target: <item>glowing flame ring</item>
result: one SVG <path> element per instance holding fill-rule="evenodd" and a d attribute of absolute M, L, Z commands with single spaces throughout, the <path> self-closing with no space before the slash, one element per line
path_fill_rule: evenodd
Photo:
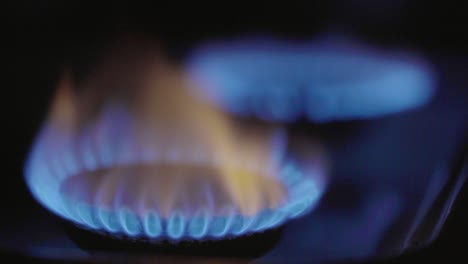
<path fill-rule="evenodd" d="M 260 38 L 258 39 L 242 39 L 204 44 L 192 53 L 187 64 L 194 78 L 204 84 L 197 87 L 205 99 L 224 110 L 240 116 L 253 116 L 266 120 L 292 122 L 303 116 L 314 122 L 324 122 L 336 120 L 363 119 L 372 118 L 419 107 L 427 103 L 433 97 L 435 86 L 434 71 L 427 62 L 413 54 L 381 51 L 342 39 L 299 43 Z"/>
<path fill-rule="evenodd" d="M 84 164 L 85 167 L 80 167 L 67 155 L 59 155 L 47 152 L 46 139 L 54 136 L 53 132 L 46 127 L 41 132 L 33 147 L 25 167 L 25 176 L 26 182 L 36 200 L 45 207 L 54 213 L 68 220 L 85 228 L 118 236 L 139 237 L 156 241 L 161 239 L 178 240 L 191 240 L 220 239 L 224 237 L 235 237 L 276 227 L 291 219 L 299 217 L 309 212 L 315 207 L 324 191 L 323 175 L 306 175 L 304 171 L 292 161 L 286 162 L 281 173 L 281 181 L 288 191 L 288 200 L 278 208 L 263 210 L 252 217 L 236 214 L 228 216 L 210 216 L 209 212 L 202 213 L 198 216 L 186 220 L 182 214 L 174 212 L 166 219 L 161 218 L 156 212 L 148 212 L 145 217 L 140 218 L 126 208 L 115 211 L 105 210 L 97 206 L 93 206 L 71 200 L 61 194 L 59 189 L 62 182 L 70 175 L 74 175 L 84 169 L 96 169 L 97 163 Z"/>

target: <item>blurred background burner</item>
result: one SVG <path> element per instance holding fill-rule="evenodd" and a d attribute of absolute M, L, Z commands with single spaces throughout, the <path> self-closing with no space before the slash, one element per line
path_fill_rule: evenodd
<path fill-rule="evenodd" d="M 198 86 L 204 97 L 219 107 L 234 114 L 245 116 L 254 116 L 265 120 L 294 122 L 304 117 L 313 122 L 329 122 L 338 120 L 369 119 L 418 108 L 429 102 L 435 92 L 435 83 L 437 76 L 428 62 L 423 58 L 409 52 L 386 50 L 379 50 L 346 37 L 328 36 L 327 38 L 301 41 L 289 41 L 266 37 L 238 39 L 230 39 L 212 43 L 208 42 L 195 49 L 188 59 L 188 63 L 194 77 L 205 85 Z"/>

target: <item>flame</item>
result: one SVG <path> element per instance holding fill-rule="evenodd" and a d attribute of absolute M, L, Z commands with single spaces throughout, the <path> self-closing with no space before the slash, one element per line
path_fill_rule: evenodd
<path fill-rule="evenodd" d="M 226 233 L 237 234 L 272 227 L 311 209 L 323 192 L 322 171 L 306 176 L 298 169 L 290 164 L 284 165 L 282 161 L 286 145 L 285 133 L 277 124 L 253 123 L 233 118 L 213 106 L 206 104 L 193 93 L 198 85 L 208 85 L 194 80 L 183 67 L 171 63 L 152 42 L 130 41 L 110 51 L 82 82 L 76 82 L 68 71 L 61 79 L 46 122 L 31 153 L 26 169 L 26 180 L 37 199 L 51 210 L 68 219 L 92 228 L 135 235 L 142 233 L 152 237 L 162 234 L 161 221 L 165 223 L 168 236 L 174 239 L 182 237 L 185 231 L 193 238 L 202 237 L 206 235 L 219 236 Z M 120 218 L 115 225 L 115 217 Z"/>
<path fill-rule="evenodd" d="M 188 68 L 199 78 L 207 80 L 217 85 L 199 87 L 207 100 L 236 115 L 253 116 L 264 120 L 290 122 L 303 118 L 319 123 L 341 120 L 362 119 L 371 119 L 419 108 L 430 102 L 436 91 L 436 75 L 430 63 L 413 52 L 390 51 L 369 46 L 356 40 L 334 36 L 306 41 L 294 41 L 260 37 L 221 40 L 204 43 L 192 51 L 188 60 Z"/>
<path fill-rule="evenodd" d="M 206 151 L 215 155 L 211 158 L 216 160 L 217 174 L 223 187 L 228 193 L 230 198 L 242 214 L 252 215 L 264 208 L 272 208 L 278 205 L 284 198 L 284 189 L 276 182 L 267 183 L 264 176 L 274 176 L 274 161 L 270 155 L 280 150 L 274 148 L 275 128 L 271 126 L 250 128 L 250 131 L 241 130 L 239 124 L 221 112 L 195 99 L 190 93 L 190 86 L 196 85 L 183 73 L 169 71 L 151 74 L 144 85 L 144 91 L 138 101 L 142 103 L 139 112 L 143 118 L 142 124 L 153 124 L 159 127 L 161 123 L 170 128 L 162 138 L 171 138 L 170 134 L 174 131 L 188 131 L 186 136 L 190 142 L 202 142 Z M 146 142 L 150 142 L 152 133 L 148 136 L 144 137 Z M 148 130 L 157 133 L 158 128 Z M 268 172 L 264 169 L 273 169 Z M 170 89 L 163 89 L 170 86 Z"/>

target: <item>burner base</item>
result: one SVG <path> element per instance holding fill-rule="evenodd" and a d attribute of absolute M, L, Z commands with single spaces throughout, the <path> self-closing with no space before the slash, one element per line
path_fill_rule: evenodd
<path fill-rule="evenodd" d="M 187 256 L 220 257 L 235 258 L 255 258 L 263 255 L 274 247 L 281 237 L 283 226 L 263 232 L 244 235 L 242 236 L 216 240 L 187 240 L 174 242 L 166 239 L 158 240 L 151 240 L 143 238 L 135 238 L 124 236 L 115 236 L 111 234 L 104 233 L 100 233 L 90 230 L 84 229 L 74 224 L 67 222 L 63 222 L 64 227 L 71 240 L 80 248 L 88 252 L 109 251 L 117 251 L 120 253 L 157 254 Z"/>

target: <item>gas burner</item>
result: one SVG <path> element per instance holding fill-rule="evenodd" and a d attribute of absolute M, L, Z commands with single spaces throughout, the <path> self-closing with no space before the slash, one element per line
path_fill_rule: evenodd
<path fill-rule="evenodd" d="M 254 116 L 263 120 L 291 122 L 304 117 L 314 122 L 328 122 L 338 120 L 368 119 L 416 108 L 426 104 L 433 97 L 435 86 L 434 72 L 428 63 L 416 55 L 412 53 L 380 50 L 358 43 L 354 40 L 339 38 L 330 38 L 299 42 L 280 40 L 272 38 L 235 39 L 203 44 L 193 52 L 188 63 L 193 76 L 205 85 L 197 86 L 204 98 L 220 108 L 234 114 L 242 116 Z"/>
<path fill-rule="evenodd" d="M 113 147 L 120 147 L 117 142 L 124 142 L 125 138 L 112 138 L 109 145 L 93 145 L 92 141 L 81 140 L 75 141 L 71 138 L 50 129 L 44 129 L 32 151 L 26 170 L 26 180 L 33 194 L 40 203 L 55 213 L 85 228 L 115 234 L 149 239 L 156 241 L 161 239 L 182 240 L 211 240 L 230 238 L 277 227 L 289 219 L 298 217 L 308 212 L 315 207 L 324 190 L 324 176 L 318 167 L 314 169 L 305 168 L 292 159 L 282 161 L 282 168 L 276 169 L 273 161 L 265 167 L 237 162 L 227 165 L 215 160 L 195 159 L 189 153 L 194 153 L 190 148 L 186 148 L 174 159 L 173 152 L 161 153 L 151 161 L 147 157 L 143 162 L 140 154 L 149 152 L 133 145 L 131 152 L 123 151 L 124 156 L 119 157 L 119 151 L 109 152 Z M 251 200 L 236 202 L 235 197 L 230 195 L 232 185 L 245 180 L 248 185 L 241 183 L 240 187 L 247 194 L 251 193 Z M 219 178 L 219 173 L 226 172 L 229 176 L 228 183 Z M 108 121 L 107 126 L 113 127 L 112 119 L 102 119 Z M 115 153 L 109 157 L 99 155 L 103 153 Z M 110 160 L 109 164 L 102 163 L 103 160 Z M 55 144 L 64 142 L 57 149 Z M 129 135 L 123 132 L 124 137 Z"/>
<path fill-rule="evenodd" d="M 84 228 L 118 236 L 133 237 L 157 242 L 166 239 L 175 241 L 228 239 L 277 227 L 290 219 L 299 217 L 313 209 L 324 192 L 326 180 L 322 154 L 317 151 L 294 159 L 286 152 L 288 136 L 282 127 L 265 123 L 247 124 L 196 99 L 188 88 L 195 85 L 185 71 L 173 67 L 161 57 L 152 44 L 142 47 L 138 41 L 136 47 L 117 49 L 99 69 L 77 90 L 71 76 L 66 73 L 60 82 L 49 115 L 31 151 L 25 170 L 26 181 L 35 198 L 52 212 Z"/>

